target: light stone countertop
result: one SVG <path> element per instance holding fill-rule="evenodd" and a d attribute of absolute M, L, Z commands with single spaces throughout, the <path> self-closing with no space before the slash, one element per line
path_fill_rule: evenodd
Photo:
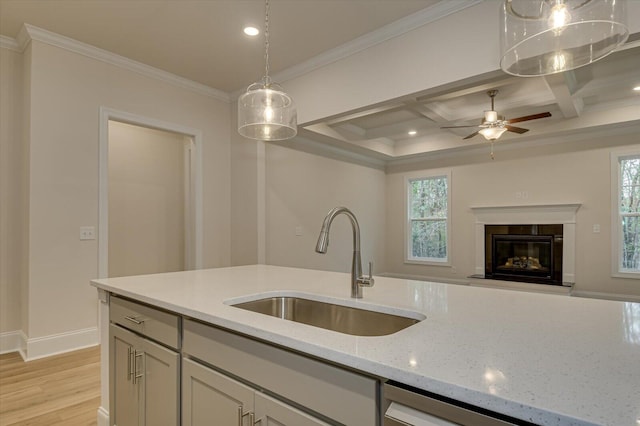
<path fill-rule="evenodd" d="M 364 299 L 350 299 L 350 274 L 262 265 L 247 266 L 96 280 L 91 283 L 96 287 L 353 368 L 517 418 L 544 425 L 587 425 L 640 426 L 640 303 L 630 303 L 378 277 L 373 288 L 364 288 Z M 409 311 L 427 316 L 424 321 L 391 335 L 376 337 L 352 336 L 292 322 L 232 307 L 224 303 L 253 299 L 266 293 L 305 296 L 342 304 L 396 313 Z"/>

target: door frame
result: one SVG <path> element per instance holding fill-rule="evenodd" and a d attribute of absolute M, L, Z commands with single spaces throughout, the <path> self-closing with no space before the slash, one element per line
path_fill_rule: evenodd
<path fill-rule="evenodd" d="M 188 269 L 202 269 L 203 230 L 202 197 L 202 144 L 203 138 L 200 130 L 174 123 L 117 110 L 107 107 L 100 107 L 99 144 L 99 194 L 98 207 L 99 211 L 98 232 L 98 278 L 108 278 L 108 187 L 109 121 L 116 121 L 138 126 L 181 134 L 190 138 L 188 159 L 184 160 L 189 162 L 189 182 L 191 197 L 186 209 L 187 215 L 185 222 L 192 231 L 185 234 L 185 251 L 187 258 L 184 266 Z"/>

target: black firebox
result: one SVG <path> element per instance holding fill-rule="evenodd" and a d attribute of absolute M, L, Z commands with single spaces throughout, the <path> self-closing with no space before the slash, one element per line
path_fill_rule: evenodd
<path fill-rule="evenodd" d="M 485 225 L 485 278 L 557 285 L 562 285 L 562 225 Z"/>

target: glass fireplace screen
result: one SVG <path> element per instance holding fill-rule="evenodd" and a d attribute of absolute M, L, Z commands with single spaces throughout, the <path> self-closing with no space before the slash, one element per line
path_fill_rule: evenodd
<path fill-rule="evenodd" d="M 494 278 L 504 278 L 528 276 L 534 278 L 550 279 L 554 276 L 553 265 L 553 235 L 507 235 L 493 234 L 492 239 L 492 274 Z"/>

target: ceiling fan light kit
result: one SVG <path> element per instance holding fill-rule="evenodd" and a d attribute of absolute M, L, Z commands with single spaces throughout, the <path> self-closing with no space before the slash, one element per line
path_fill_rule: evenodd
<path fill-rule="evenodd" d="M 545 112 L 516 118 L 507 120 L 495 110 L 494 100 L 499 91 L 495 89 L 487 91 L 487 95 L 491 98 L 491 110 L 484 110 L 484 116 L 480 125 L 476 126 L 460 125 L 462 126 L 445 126 L 440 128 L 447 129 L 456 128 L 479 127 L 480 129 L 470 134 L 463 138 L 464 140 L 472 138 L 479 134 L 483 136 L 487 141 L 491 142 L 491 158 L 494 159 L 493 143 L 501 137 L 507 131 L 520 134 L 527 132 L 529 130 L 524 128 L 513 126 L 510 124 L 526 121 L 549 117 L 551 117 L 551 112 Z"/>
<path fill-rule="evenodd" d="M 260 82 L 254 83 L 248 87 L 246 92 L 238 98 L 238 130 L 239 134 L 250 139 L 266 141 L 274 141 L 290 139 L 297 135 L 297 111 L 293 100 L 282 88 L 279 84 L 272 82 L 269 76 L 269 0 L 265 0 L 265 75 Z"/>
<path fill-rule="evenodd" d="M 508 74 L 525 77 L 547 75 L 578 68 L 598 60 L 610 54 L 627 40 L 629 33 L 626 23 L 626 0 L 505 0 L 501 10 L 500 23 L 501 54 L 500 67 Z"/>
<path fill-rule="evenodd" d="M 490 141 L 494 141 L 498 139 L 503 133 L 507 131 L 507 127 L 495 126 L 489 126 L 491 127 L 486 127 L 478 131 L 486 140 Z"/>

